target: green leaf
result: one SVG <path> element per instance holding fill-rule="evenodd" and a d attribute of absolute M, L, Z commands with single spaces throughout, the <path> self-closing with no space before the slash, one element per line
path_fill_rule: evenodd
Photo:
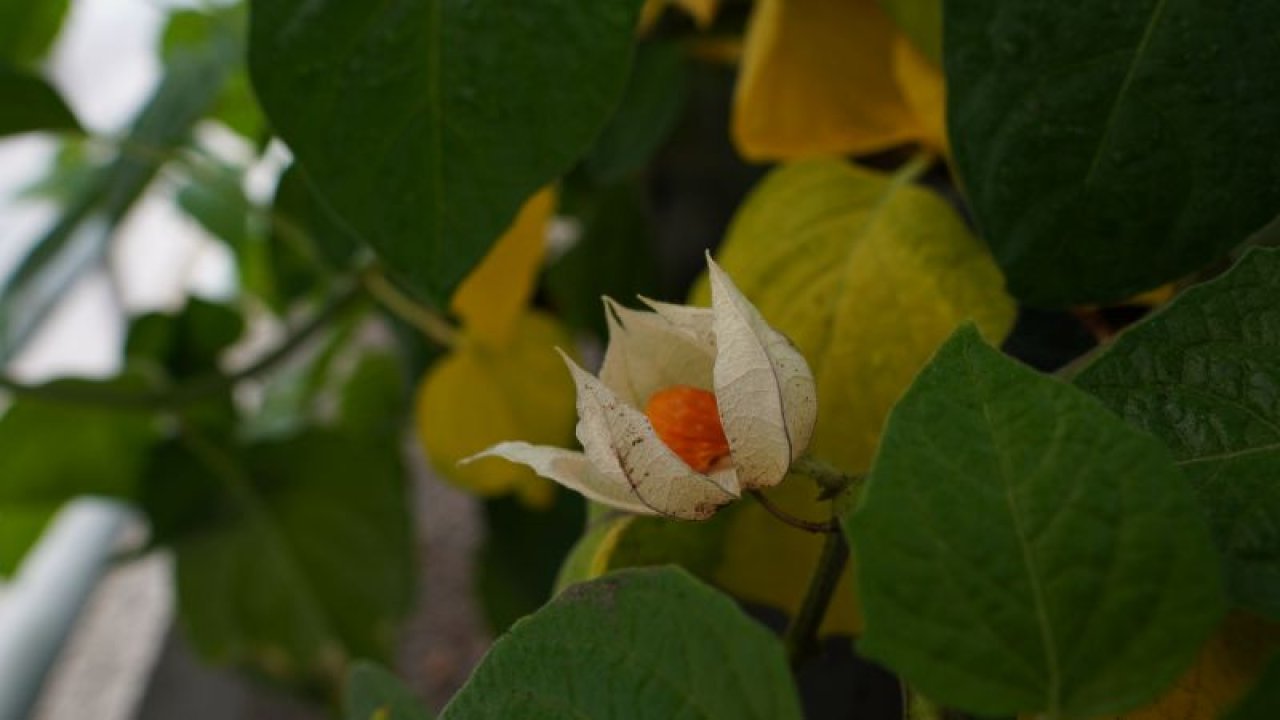
<path fill-rule="evenodd" d="M 125 354 L 134 364 L 151 363 L 174 379 L 207 374 L 218 370 L 220 357 L 244 332 L 244 321 L 234 307 L 191 296 L 178 314 L 150 313 L 135 318 L 130 324 L 125 343 Z"/>
<path fill-rule="evenodd" d="M 66 502 L 79 496 L 92 495 L 125 498 L 133 496 L 148 450 L 157 435 L 151 419 L 146 415 L 33 397 L 17 398 L 0 419 L 0 525 L 0 576 L 9 574 L 39 535 L 48 519 Z M 60 380 L 40 388 L 46 395 L 74 396 L 77 392 L 106 388 L 127 389 L 140 386 L 134 377 L 124 377 L 111 381 Z"/>
<path fill-rule="evenodd" d="M 385 3 L 353 3 L 340 0 L 257 0 L 252 3 L 250 68 L 255 87 L 271 122 L 304 167 L 322 197 L 407 283 L 443 306 L 457 286 L 509 224 L 525 200 L 571 166 L 609 118 L 625 83 L 640 0 L 527 0 L 516 4 L 505 0 L 395 0 Z"/>
<path fill-rule="evenodd" d="M 646 43 L 639 47 L 623 97 L 612 119 L 604 128 L 583 161 L 586 172 L 599 184 L 612 184 L 640 171 L 670 134 L 684 106 L 687 90 L 685 48 L 677 42 Z"/>
<path fill-rule="evenodd" d="M 943 25 L 942 0 L 879 0 L 881 5 L 898 26 L 911 40 L 915 47 L 937 66 L 941 68 L 943 61 L 942 45 Z"/>
<path fill-rule="evenodd" d="M 978 225 L 1004 269 L 1013 294 L 1030 305 L 1051 306 L 1118 301 L 1206 266 L 1270 221 L 1280 207 L 1280 136 L 1272 130 L 1280 124 L 1280 72 L 1280 46 L 1273 29 L 1280 24 L 1280 3 L 1209 3 L 1192 0 L 1084 0 L 1080 2 L 968 0 L 947 3 L 945 36 L 949 126 L 955 160 Z"/>
<path fill-rule="evenodd" d="M 238 2 L 222 7 L 205 7 L 198 10 L 181 10 L 171 13 L 160 39 L 160 55 L 166 63 L 181 62 L 184 55 L 199 52 L 212 41 L 222 37 L 237 44 L 236 63 L 228 71 L 227 78 L 216 99 L 212 111 L 212 116 L 240 135 L 253 142 L 264 141 L 263 134 L 265 121 L 252 90 L 242 49 L 247 32 L 248 14 L 244 3 Z"/>
<path fill-rule="evenodd" d="M 69 0 L 0 0 L 0 62 L 4 61 L 21 64 L 31 63 L 41 58 L 57 35 L 69 4 Z"/>
<path fill-rule="evenodd" d="M 985 715 L 1044 713 L 1049 718 L 1090 717 L 1129 709 L 1152 699 L 1187 667 L 1224 612 L 1223 594 L 1209 533 L 1187 485 L 1161 443 L 1127 425 L 1082 391 L 1026 368 L 985 345 L 972 328 L 964 328 L 945 344 L 894 410 L 859 508 L 845 520 L 858 560 L 858 582 L 867 626 L 858 650 L 894 670 L 926 696 L 948 706 Z"/>
<path fill-rule="evenodd" d="M 1280 355 L 1280 250 L 1252 250 L 1226 275 L 1185 292 L 1164 310 L 1121 335 L 1109 350 L 1081 372 L 1075 381 L 1137 427 L 1165 441 L 1195 490 L 1223 557 L 1229 594 L 1242 606 L 1280 620 L 1280 488 L 1275 469 L 1280 466 Z"/>
<path fill-rule="evenodd" d="M 787 165 L 768 174 L 738 211 L 716 258 L 771 325 L 788 336 L 805 356 L 815 375 L 820 402 L 812 452 L 848 472 L 862 472 L 868 468 L 890 409 L 918 372 L 958 325 L 972 318 L 991 341 L 999 342 L 1012 328 L 1016 307 L 1003 290 L 1002 277 L 987 251 L 943 198 L 910 182 L 911 166 L 892 177 L 833 159 L 819 159 Z M 709 305 L 709 289 L 705 274 L 693 292 L 694 302 Z"/>
<path fill-rule="evenodd" d="M 577 540 L 584 523 L 584 503 L 579 495 L 557 489 L 548 508 L 534 508 L 518 499 L 509 497 L 488 500 L 483 504 L 487 530 L 476 560 L 476 590 L 489 627 L 495 635 L 505 632 L 514 622 L 538 609 L 551 597 L 555 579 L 564 557 Z"/>
<path fill-rule="evenodd" d="M 402 683 L 400 679 L 375 664 L 361 661 L 355 664 L 347 677 L 344 720 L 428 720 L 431 716 L 422 706 L 420 702 Z"/>
<path fill-rule="evenodd" d="M 69 107 L 56 90 L 38 75 L 12 67 L 0 61 L 0 137 L 34 131 L 67 131 L 80 132 L 82 128 Z"/>
<path fill-rule="evenodd" d="M 443 718 L 515 718 L 542 719 L 614 717 L 666 719 L 691 715 L 709 718 L 800 720 L 800 711 L 780 644 L 763 628 L 749 619 L 729 600 L 674 567 L 624 571 L 570 588 L 533 616 L 519 623 L 489 651 L 474 675 L 444 711 Z"/>
<path fill-rule="evenodd" d="M 382 434 L 353 436 L 329 430 L 314 430 L 285 439 L 262 442 L 239 448 L 225 448 L 203 438 L 188 439 L 186 450 L 194 469 L 168 480 L 174 482 L 202 474 L 218 493 L 207 501 L 203 528 L 175 538 L 179 605 L 186 630 L 195 647 L 211 661 L 241 663 L 285 681 L 338 684 L 351 657 L 388 658 L 394 645 L 396 622 L 407 612 L 413 585 L 412 543 L 404 477 L 394 436 Z"/>
<path fill-rule="evenodd" d="M 1225 715 L 1225 720 L 1272 720 L 1280 714 L 1280 655 L 1273 657 L 1249 694 L 1233 709 Z"/>

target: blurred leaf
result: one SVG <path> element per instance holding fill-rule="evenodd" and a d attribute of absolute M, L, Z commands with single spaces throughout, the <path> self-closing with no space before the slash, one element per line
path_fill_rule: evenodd
<path fill-rule="evenodd" d="M 694 707 L 702 717 L 773 720 L 800 719 L 800 710 L 781 646 L 764 628 L 747 618 L 730 601 L 674 567 L 625 571 L 570 588 L 496 644 L 441 716 L 445 718 L 587 717 L 671 718 L 689 714 Z"/>
<path fill-rule="evenodd" d="M 179 605 L 186 630 L 194 646 L 210 661 L 241 664 L 293 683 L 322 683 L 336 688 L 353 657 L 388 658 L 394 646 L 396 623 L 408 611 L 413 584 L 412 541 L 404 474 L 395 437 L 384 434 L 350 434 L 329 430 L 312 430 L 293 437 L 228 448 L 206 438 L 188 436 L 185 450 L 198 467 L 168 480 L 179 483 L 185 476 L 202 473 L 216 482 L 218 497 L 207 504 L 218 509 L 210 524 L 174 539 Z"/>
<path fill-rule="evenodd" d="M 557 192 L 549 188 L 538 192 L 526 202 L 510 226 L 458 288 L 452 299 L 451 309 L 460 319 L 469 338 L 497 349 L 508 342 L 532 294 L 547 246 L 547 230 L 557 203 Z"/>
<path fill-rule="evenodd" d="M 241 286 L 256 297 L 271 300 L 277 295 L 271 264 L 270 249 L 262 234 L 262 219 L 245 192 L 243 185 L 245 170 L 211 158 L 206 158 L 193 164 L 189 179 L 179 190 L 177 197 L 178 206 L 213 236 L 224 242 L 236 260 Z"/>
<path fill-rule="evenodd" d="M 443 306 L 532 194 L 568 169 L 607 121 L 625 83 L 640 0 L 605 0 L 584 4 L 575 0 L 480 0 L 464 3 L 434 3 L 406 0 L 377 4 L 324 0 L 318 3 L 258 0 L 252 3 L 250 67 L 255 86 L 273 125 L 305 168 L 320 194 L 402 280 Z"/>
<path fill-rule="evenodd" d="M 1228 273 L 1211 282 L 1187 290 L 1162 311 L 1126 331 L 1075 379 L 1078 385 L 1092 393 L 1134 425 L 1164 441 L 1191 482 L 1212 529 L 1225 566 L 1228 590 L 1237 604 L 1280 620 L 1280 487 L 1275 470 L 1280 466 L 1280 407 L 1275 394 L 1280 381 L 1280 250 L 1254 249 Z"/>
<path fill-rule="evenodd" d="M 553 486 L 525 466 L 490 457 L 459 467 L 458 462 L 499 442 L 520 440 L 536 444 L 564 446 L 572 445 L 577 417 L 574 385 L 564 364 L 554 351 L 557 346 L 572 354 L 573 339 L 552 317 L 538 313 L 528 313 L 516 324 L 510 346 L 494 349 L 465 339 L 427 372 L 419 388 L 416 401 L 417 434 L 435 469 L 452 483 L 487 498 L 517 492 L 536 505 L 546 503 L 552 496 Z"/>
<path fill-rule="evenodd" d="M 45 523 L 64 503 L 79 496 L 92 495 L 126 498 L 134 495 L 149 446 L 156 440 L 156 429 L 149 415 L 36 397 L 17 397 L 0 419 L 0 528 L 0 576 L 9 574 L 43 530 Z M 126 376 L 110 381 L 60 380 L 42 387 L 46 395 L 74 396 L 78 391 L 97 388 L 132 389 L 143 387 L 135 376 Z"/>
<path fill-rule="evenodd" d="M 1280 627 L 1243 613 L 1231 614 L 1220 628 L 1204 645 L 1196 662 L 1153 704 L 1119 716 L 1116 720 L 1219 720 L 1226 710 L 1234 706 L 1260 678 L 1269 658 L 1280 648 Z"/>
<path fill-rule="evenodd" d="M 902 34 L 882 8 L 879 0 L 758 0 L 749 25 L 733 111 L 733 138 L 742 156 L 755 161 L 789 159 L 825 155 L 873 152 L 914 141 L 935 149 L 945 148 L 945 137 L 936 135 L 943 109 L 940 104 L 921 114 L 908 100 L 894 72 L 894 44 Z"/>
<path fill-rule="evenodd" d="M 152 363 L 175 379 L 195 376 L 219 370 L 219 357 L 244 333 L 244 322 L 239 312 L 231 306 L 191 296 L 178 314 L 151 313 L 136 317 L 130 324 L 125 343 L 125 355 L 134 363 Z"/>
<path fill-rule="evenodd" d="M 364 433 L 383 433 L 396 436 L 400 433 L 408 406 L 406 395 L 406 379 L 403 365 L 397 354 L 390 352 L 369 352 L 360 358 L 343 386 L 339 411 L 339 423 L 353 435 Z"/>
<path fill-rule="evenodd" d="M 1280 655 L 1276 655 L 1269 662 L 1253 688 L 1235 708 L 1224 716 L 1228 720 L 1272 720 L 1280 711 Z"/>
<path fill-rule="evenodd" d="M 294 163 L 281 174 L 272 204 L 272 218 L 268 253 L 275 296 L 269 300 L 279 309 L 287 307 L 291 302 L 311 293 L 323 290 L 332 271 L 349 268 L 360 245 L 359 241 L 321 201 L 310 186 L 301 167 Z"/>
<path fill-rule="evenodd" d="M 934 67 L 940 68 L 943 62 L 942 49 L 943 17 L 942 0 L 880 0 L 881 5 L 918 51 L 922 53 Z"/>
<path fill-rule="evenodd" d="M 30 64 L 44 56 L 60 30 L 70 0 L 0 0 L 0 62 L 19 64 Z"/>
<path fill-rule="evenodd" d="M 889 410 L 925 363 L 958 325 L 972 318 L 988 338 L 999 342 L 1012 327 L 1016 308 L 1003 291 L 1001 277 L 985 248 L 971 235 L 953 209 L 927 189 L 835 160 L 818 160 L 786 166 L 770 174 L 741 207 L 717 256 L 723 267 L 773 326 L 793 340 L 812 366 L 821 400 L 812 452 L 849 472 L 867 470 Z M 710 293 L 704 276 L 693 291 L 696 303 L 708 304 Z"/>
<path fill-rule="evenodd" d="M 1207 266 L 1275 218 L 1280 202 L 1280 135 L 1272 131 L 1280 124 L 1280 46 L 1273 31 L 1280 23 L 1280 4 L 1086 0 L 1078 2 L 976 0 L 948 4 L 946 30 L 949 118 L 956 164 L 978 225 L 1008 277 L 1011 293 L 1031 305 L 1052 306 L 1119 301 Z"/>
<path fill-rule="evenodd" d="M 81 132 L 82 128 L 71 110 L 56 90 L 38 75 L 18 69 L 0 62 L 0 137 L 34 131 L 64 131 Z"/>
<path fill-rule="evenodd" d="M 344 708 L 344 720 L 428 720 L 432 717 L 422 706 L 420 702 L 403 684 L 399 678 L 377 665 L 364 661 L 355 663 L 347 678 Z"/>
<path fill-rule="evenodd" d="M 67 205 L 88 192 L 102 170 L 103 163 L 90 148 L 90 143 L 81 137 L 66 137 L 60 144 L 44 175 L 20 191 L 19 197 L 48 200 L 61 205 Z"/>
<path fill-rule="evenodd" d="M 121 222 L 174 150 L 187 141 L 190 130 L 210 106 L 239 48 L 230 39 L 220 37 L 203 51 L 170 64 L 161 83 L 137 117 L 127 137 L 121 143 L 122 152 L 99 172 L 66 206 L 57 221 L 37 242 L 0 289 L 0 364 L 12 358 L 81 274 L 101 261 L 116 226 Z"/>
<path fill-rule="evenodd" d="M 572 327 L 589 329 L 603 339 L 606 335 L 605 315 L 601 308 L 601 296 L 608 296 L 628 302 L 639 294 L 656 295 L 657 265 L 653 245 L 654 227 L 644 202 L 643 189 L 636 183 L 565 193 L 564 210 L 577 221 L 581 234 L 576 243 L 547 270 L 546 287 L 561 318 Z"/>
<path fill-rule="evenodd" d="M 658 20 L 667 7 L 674 6 L 679 8 L 693 18 L 700 28 L 705 28 L 710 26 L 714 20 L 721 0 L 646 0 L 642 8 L 639 24 L 642 33 L 650 29 Z"/>
<path fill-rule="evenodd" d="M 556 490 L 553 504 L 545 509 L 531 509 L 526 504 L 511 498 L 499 498 L 486 501 L 484 507 L 487 531 L 476 561 L 476 589 L 490 629 L 495 636 L 500 635 L 519 619 L 537 610 L 551 597 L 554 583 L 563 558 L 576 541 L 584 522 L 583 500 L 575 493 Z"/>
<path fill-rule="evenodd" d="M 844 519 L 859 560 L 858 586 L 867 626 L 858 651 L 890 668 L 926 696 L 948 706 L 984 715 L 1038 712 L 1054 718 L 1086 718 L 1129 709 L 1151 700 L 1191 664 L 1196 652 L 1223 615 L 1224 597 L 1209 533 L 1189 488 L 1160 442 L 1131 428 L 1082 391 L 1026 368 L 986 345 L 969 325 L 945 344 L 896 406 L 857 510 Z"/>
<path fill-rule="evenodd" d="M 586 172 L 599 184 L 606 185 L 615 183 L 642 170 L 653 154 L 669 136 L 684 107 L 687 89 L 685 49 L 677 42 L 654 42 L 640 44 L 622 100 L 611 119 L 603 129 L 583 161 Z"/>
<path fill-rule="evenodd" d="M 223 7 L 207 6 L 197 10 L 181 10 L 172 12 L 161 36 L 160 53 L 166 64 L 178 60 L 185 54 L 199 51 L 220 36 L 232 38 L 242 47 L 246 37 L 248 16 L 245 3 L 237 2 Z M 244 138 L 257 141 L 265 129 L 265 121 L 253 93 L 246 66 L 240 53 L 234 66 L 228 69 L 227 78 L 216 99 L 212 111 L 213 117 Z"/>

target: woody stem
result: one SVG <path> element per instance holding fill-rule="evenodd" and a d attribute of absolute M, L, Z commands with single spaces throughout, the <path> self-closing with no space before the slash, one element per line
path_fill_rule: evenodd
<path fill-rule="evenodd" d="M 849 556 L 849 547 L 843 533 L 837 527 L 836 531 L 827 534 L 819 559 L 802 604 L 785 633 L 784 642 L 791 666 L 795 668 L 816 649 L 818 632 L 842 575 Z"/>

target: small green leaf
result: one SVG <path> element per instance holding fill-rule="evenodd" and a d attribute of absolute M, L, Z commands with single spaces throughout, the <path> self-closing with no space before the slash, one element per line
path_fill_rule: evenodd
<path fill-rule="evenodd" d="M 355 664 L 347 677 L 344 720 L 428 720 L 431 716 L 422 706 L 420 702 L 403 684 L 397 677 L 375 664 L 363 661 Z"/>
<path fill-rule="evenodd" d="M 67 501 L 85 494 L 129 499 L 134 493 L 148 450 L 157 433 L 150 416 L 54 400 L 18 397 L 0 419 L 0 528 L 0 577 L 9 573 L 39 535 L 50 516 Z M 119 390 L 140 387 L 135 377 L 124 377 L 109 382 L 61 380 L 42 387 L 42 393 L 68 396 L 104 388 Z"/>
<path fill-rule="evenodd" d="M 567 717 L 594 718 L 614 717 L 667 719 L 688 716 L 742 720 L 799 720 L 801 714 L 781 646 L 765 629 L 746 617 L 731 601 L 674 567 L 623 571 L 568 589 L 536 614 L 518 624 L 492 648 L 475 673 L 441 715 L 446 719 L 519 718 L 554 720 Z"/>
<path fill-rule="evenodd" d="M 892 669 L 927 696 L 943 704 L 983 715 L 1042 713 L 1051 718 L 1091 717 L 1126 710 L 1151 700 L 1185 669 L 1224 613 L 1223 594 L 1209 532 L 1194 503 L 1194 497 L 1161 443 L 1122 422 L 1086 393 L 1024 367 L 992 350 L 971 327 L 960 330 L 938 353 L 894 409 L 859 508 L 845 520 L 858 560 L 858 583 L 867 627 L 858 650 Z"/>
<path fill-rule="evenodd" d="M 1165 442 L 1191 483 L 1209 520 L 1225 566 L 1228 590 L 1235 601 L 1252 610 L 1280 620 L 1280 486 L 1276 471 L 1280 464 L 1280 354 L 1280 250 L 1254 249 L 1223 277 L 1186 291 L 1162 311 L 1121 335 L 1109 350 L 1081 372 L 1075 381 L 1133 424 Z"/>
<path fill-rule="evenodd" d="M 40 59 L 44 55 L 59 32 L 69 4 L 69 0 L 0 0 L 0 60 L 20 64 L 27 64 Z"/>
<path fill-rule="evenodd" d="M 255 87 L 271 122 L 296 155 L 322 197 L 410 285 L 443 306 L 464 277 L 504 231 L 526 199 L 568 169 L 608 120 L 625 83 L 640 0 L 550 0 L 449 2 L 398 0 L 386 3 L 353 3 L 342 0 L 257 0 L 252 3 L 250 68 Z"/>
<path fill-rule="evenodd" d="M 1280 135 L 1273 130 L 1280 125 L 1280 46 L 1274 31 L 1280 24 L 1280 4 L 1269 2 L 1201 2 L 1197 0 L 1055 1 L 960 0 L 946 3 L 945 36 L 949 128 L 955 160 L 978 225 L 1008 277 L 1011 293 L 1031 305 L 1051 306 L 1118 301 L 1204 267 L 1272 220 L 1280 206 Z"/>
<path fill-rule="evenodd" d="M 71 110 L 56 90 L 38 75 L 24 71 L 0 62 L 0 137 L 34 131 L 81 131 L 80 125 Z"/>
<path fill-rule="evenodd" d="M 394 437 L 386 434 L 353 436 L 329 430 L 314 430 L 285 439 L 265 441 L 244 447 L 224 447 L 206 439 L 189 439 L 186 446 L 191 469 L 167 480 L 175 483 L 193 475 L 204 475 L 217 491 L 204 505 L 210 509 L 199 531 L 175 537 L 179 605 L 185 627 L 195 647 L 210 660 L 242 664 L 293 683 L 338 683 L 351 657 L 388 658 L 394 645 L 396 624 L 408 609 L 413 582 L 412 544 L 403 470 Z"/>

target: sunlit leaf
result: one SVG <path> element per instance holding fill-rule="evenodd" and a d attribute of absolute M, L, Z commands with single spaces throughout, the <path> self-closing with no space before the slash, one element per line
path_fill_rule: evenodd
<path fill-rule="evenodd" d="M 938 352 L 894 409 L 858 508 L 844 519 L 859 561 L 858 586 L 867 625 L 858 650 L 895 671 L 927 697 L 962 710 L 987 715 L 1038 713 L 1054 718 L 1086 718 L 1127 710 L 1151 701 L 1185 671 L 1224 613 L 1225 603 L 1217 557 L 1190 488 L 1162 443 L 1126 424 L 1091 396 L 1057 379 L 1037 373 L 986 345 L 971 325 L 957 332 Z"/>
<path fill-rule="evenodd" d="M 508 229 L 461 285 L 453 297 L 451 307 L 462 322 L 470 338 L 493 347 L 500 347 L 508 341 L 532 293 L 547 246 L 547 229 L 557 202 L 557 193 L 551 189 L 544 189 L 528 200 Z"/>
<path fill-rule="evenodd" d="M 420 385 L 416 401 L 417 433 L 435 469 L 449 480 L 477 494 L 490 497 L 517 491 L 534 503 L 544 503 L 552 497 L 553 486 L 524 466 L 489 457 L 460 467 L 457 462 L 500 442 L 518 440 L 537 444 L 570 447 L 574 441 L 574 427 L 577 419 L 574 385 L 562 360 L 553 351 L 557 346 L 571 353 L 574 340 L 555 320 L 543 314 L 529 313 L 518 320 L 508 345 L 494 349 L 466 339 L 430 369 Z"/>
<path fill-rule="evenodd" d="M 660 720 L 689 716 L 749 720 L 798 720 L 802 716 L 780 643 L 765 629 L 746 617 L 732 602 L 676 568 L 655 568 L 620 572 L 570 588 L 499 641 L 443 713 L 443 718 L 598 718 L 621 717 Z"/>
<path fill-rule="evenodd" d="M 767 177 L 740 209 L 719 252 L 719 262 L 772 325 L 788 336 L 807 358 L 818 381 L 819 417 L 812 452 L 852 473 L 867 470 L 888 412 L 918 371 L 958 325 L 971 318 L 991 341 L 1000 341 L 1013 325 L 1014 305 L 1004 292 L 1002 278 L 987 252 L 951 208 L 931 191 L 835 160 L 816 160 L 783 167 Z M 703 279 L 694 291 L 694 301 L 704 304 L 709 296 Z"/>
<path fill-rule="evenodd" d="M 876 0 L 759 0 L 750 22 L 733 111 L 733 135 L 740 152 L 751 160 L 776 160 L 827 154 L 867 153 L 914 141 L 939 150 L 945 138 L 937 133 L 943 106 L 920 103 L 930 92 L 904 88 L 899 81 L 919 78 L 919 72 L 895 73 L 894 44 L 904 37 Z"/>

